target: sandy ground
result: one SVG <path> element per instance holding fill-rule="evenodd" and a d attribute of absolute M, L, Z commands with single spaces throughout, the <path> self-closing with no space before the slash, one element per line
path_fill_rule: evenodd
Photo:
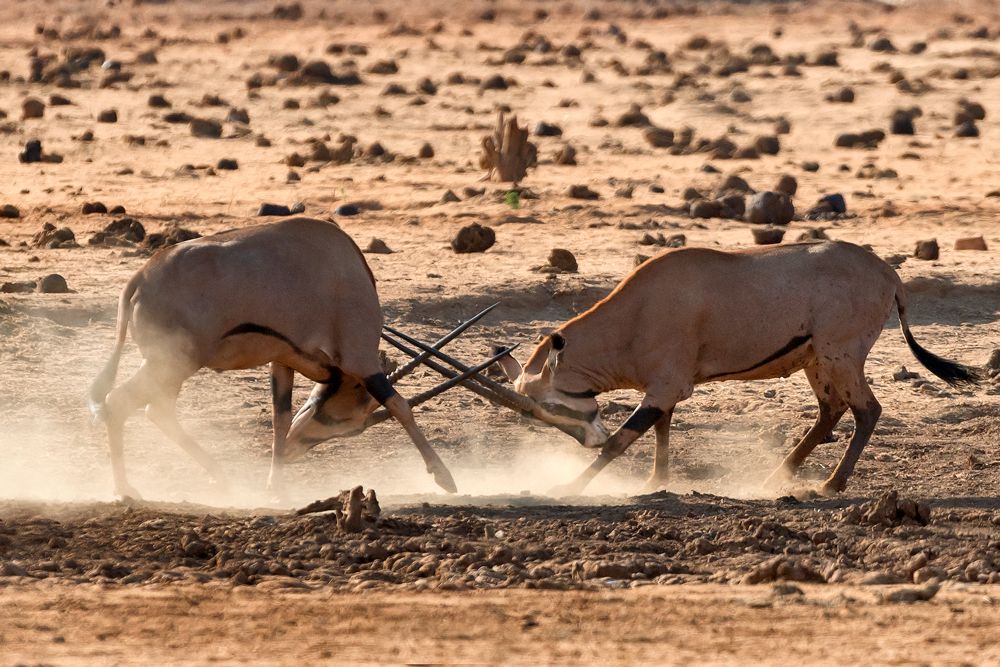
<path fill-rule="evenodd" d="M 821 227 L 829 237 L 867 244 L 880 256 L 900 255 L 915 337 L 936 353 L 982 367 L 1000 342 L 998 268 L 1000 189 L 998 9 L 989 3 L 901 3 L 895 11 L 874 3 L 705 4 L 655 17 L 648 5 L 559 3 L 354 5 L 305 2 L 302 20 L 275 19 L 271 2 L 101 4 L 63 0 L 55 6 L 7 1 L 0 10 L 0 110 L 0 203 L 17 207 L 20 218 L 0 218 L 0 283 L 17 283 L 59 272 L 72 293 L 5 293 L 0 296 L 0 499 L 0 613 L 18 616 L 2 637 L 4 662 L 121 662 L 138 655 L 167 662 L 271 656 L 272 661 L 549 661 L 694 662 L 775 661 L 775 645 L 814 663 L 877 655 L 885 662 L 988 663 L 996 593 L 980 584 L 1000 577 L 997 537 L 1000 403 L 993 380 L 974 390 L 947 388 L 913 361 L 891 316 L 866 368 L 884 414 L 843 499 L 815 500 L 806 489 L 829 474 L 852 431 L 850 418 L 807 461 L 800 481 L 775 495 L 759 485 L 816 416 L 815 403 L 804 377 L 702 386 L 675 412 L 671 493 L 635 497 L 652 463 L 650 435 L 597 478 L 586 496 L 556 503 L 545 490 L 574 476 L 591 456 L 563 435 L 504 413 L 460 389 L 420 408 L 416 418 L 455 475 L 460 496 L 440 495 L 400 428 L 387 422 L 355 438 L 321 446 L 289 471 L 290 499 L 276 508 L 262 489 L 268 462 L 270 403 L 266 372 L 200 373 L 184 388 L 181 418 L 232 477 L 231 495 L 211 488 L 202 472 L 138 414 L 129 425 L 126 450 L 130 479 L 150 502 L 128 509 L 112 501 L 106 446 L 80 399 L 112 346 L 117 292 L 148 255 L 141 245 L 89 245 L 88 240 L 122 214 L 82 214 L 84 202 L 121 205 L 151 233 L 179 226 L 203 234 L 263 222 L 253 215 L 261 203 L 304 204 L 306 215 L 336 219 L 362 246 L 379 237 L 395 252 L 368 256 L 388 321 L 429 340 L 492 302 L 502 306 L 449 349 L 467 361 L 484 358 L 494 343 L 525 343 L 591 305 L 656 248 L 641 244 L 643 234 L 684 234 L 688 246 L 731 248 L 752 245 L 750 226 L 738 220 L 691 219 L 682 195 L 689 186 L 711 195 L 728 174 L 739 174 L 756 190 L 772 189 L 783 173 L 797 178 L 796 211 L 785 240 Z M 516 210 L 504 201 L 507 185 L 482 181 L 477 149 L 504 104 L 532 129 L 542 121 L 560 126 L 562 136 L 532 136 L 540 155 Z M 778 154 L 738 160 L 651 147 L 640 128 L 615 125 L 633 102 L 658 126 L 746 146 L 787 119 Z M 379 490 L 386 511 L 364 539 L 341 535 L 326 515 L 296 519 L 283 511 L 358 484 Z M 360 86 L 297 84 L 268 60 L 284 53 L 361 75 Z M 288 166 L 290 154 L 310 155 L 314 138 L 334 148 L 341 134 L 355 135 L 366 154 L 377 141 L 394 156 Z M 834 148 L 837 134 L 888 127 L 892 111 L 919 105 L 915 135 L 889 135 L 874 149 Z M 917 589 L 939 578 L 945 585 L 929 603 L 877 603 L 876 588 L 855 588 L 870 574 Z M 459 227 L 475 221 L 495 227 L 498 242 L 484 254 L 456 255 L 448 244 Z M 901 515 L 863 518 L 891 491 L 932 509 L 926 527 Z M 104 54 L 68 80 L 30 81 L 33 56 L 46 73 L 92 47 Z M 955 138 L 954 116 L 961 97 L 984 105 L 979 138 Z M 801 219 L 819 196 L 843 193 L 849 214 L 829 221 Z M 200 138 L 165 116 L 176 111 L 221 122 L 222 138 Z M 72 229 L 81 248 L 35 247 L 33 237 L 47 223 Z M 534 271 L 556 246 L 574 252 L 580 271 L 555 275 Z M 721 71 L 765 42 L 778 61 L 725 76 Z M 602 397 L 608 423 L 619 424 L 639 399 L 629 391 Z M 18 164 L 17 153 L 34 137 L 63 162 Z M 553 49 L 526 50 L 523 64 L 503 60 L 530 30 L 548 39 Z M 807 590 L 762 607 L 773 582 L 790 579 Z M 189 556 L 179 542 L 190 530 L 213 548 L 208 556 Z M 934 237 L 942 249 L 934 262 L 912 257 L 915 242 Z M 430 371 L 419 371 L 400 388 L 410 396 L 436 382 Z M 428 643 L 409 643 L 411 623 L 442 627 Z M 442 541 L 471 548 L 468 562 L 449 563 Z M 44 117 L 21 119 L 26 96 L 45 102 Z M 989 250 L 954 250 L 954 240 L 979 234 Z M 512 80 L 507 90 L 481 90 L 476 82 L 497 74 Z M 644 72 L 651 48 L 664 51 L 670 66 Z M 577 166 L 553 162 L 566 143 L 577 149 Z M 767 563 L 758 588 L 731 587 Z M 263 591 L 274 576 L 310 589 Z M 570 185 L 588 185 L 599 200 L 568 197 Z M 856 93 L 852 104 L 824 100 L 847 85 Z M 836 50 L 836 67 L 812 66 L 817 53 Z M 518 535 L 499 557 L 495 530 Z M 901 364 L 921 375 L 912 381 L 892 379 Z M 516 590 L 540 581 L 572 591 Z M 478 619 L 467 632 L 454 630 L 450 618 Z M 140 363 L 130 345 L 121 376 Z M 869 48 L 883 34 L 898 52 Z M 333 214 L 343 204 L 357 204 L 359 216 Z M 410 558 L 397 577 L 386 560 Z M 171 108 L 149 107 L 153 94 L 164 95 Z M 115 612 L 143 623 L 116 626 Z M 219 159 L 236 159 L 236 171 L 218 168 Z M 309 390 L 299 378 L 296 406 Z M 97 122 L 111 108 L 118 122 Z M 435 156 L 416 157 L 426 141 Z M 393 82 L 406 94 L 383 95 Z"/>

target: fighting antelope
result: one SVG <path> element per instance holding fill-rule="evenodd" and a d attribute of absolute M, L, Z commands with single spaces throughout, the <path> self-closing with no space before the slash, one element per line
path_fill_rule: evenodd
<path fill-rule="evenodd" d="M 656 442 L 653 469 L 647 487 L 656 489 L 667 482 L 669 424 L 675 405 L 691 395 L 695 385 L 715 381 L 784 377 L 803 369 L 820 404 L 817 420 L 766 483 L 775 486 L 792 477 L 817 444 L 824 441 L 848 408 L 854 417 L 855 430 L 846 451 L 820 492 L 829 495 L 843 490 L 882 411 L 864 376 L 864 362 L 895 302 L 904 339 L 919 362 L 948 384 L 975 384 L 979 378 L 975 370 L 944 359 L 924 349 L 914 339 L 907 324 L 905 291 L 896 272 L 870 251 L 844 241 L 794 244 L 729 252 L 695 248 L 668 251 L 638 266 L 611 294 L 584 313 L 563 324 L 536 347 L 524 368 L 509 355 L 499 361 L 519 394 L 531 400 L 524 411 L 573 435 L 584 447 L 601 448 L 600 456 L 575 481 L 556 490 L 560 494 L 580 493 L 587 483 L 651 426 L 655 428 Z M 596 396 L 609 390 L 626 388 L 644 392 L 644 399 L 623 425 L 610 437 L 600 418 Z"/>
<path fill-rule="evenodd" d="M 139 497 L 126 478 L 123 456 L 123 426 L 130 413 L 145 405 L 148 418 L 222 483 L 221 468 L 178 423 L 175 404 L 182 384 L 201 367 L 222 370 L 248 369 L 270 363 L 273 416 L 272 455 L 268 486 L 278 490 L 283 464 L 298 459 L 314 445 L 334 437 L 352 435 L 391 416 L 401 423 L 439 486 L 452 493 L 457 489 L 450 473 L 417 426 L 408 403 L 392 385 L 416 365 L 411 363 L 387 379 L 377 355 L 383 320 L 373 275 L 354 241 L 334 223 L 305 218 L 294 219 L 227 232 L 186 242 L 158 252 L 128 281 L 119 299 L 116 338 L 113 354 L 89 390 L 91 411 L 106 422 L 115 492 L 119 496 Z M 129 327 L 144 359 L 135 376 L 113 389 Z M 316 383 L 308 400 L 293 419 L 291 411 L 293 381 L 295 371 Z M 427 400 L 491 363 L 493 359 L 415 398 L 411 405 Z M 487 309 L 436 343 L 439 348 L 486 313 Z M 381 403 L 386 410 L 372 414 Z"/>

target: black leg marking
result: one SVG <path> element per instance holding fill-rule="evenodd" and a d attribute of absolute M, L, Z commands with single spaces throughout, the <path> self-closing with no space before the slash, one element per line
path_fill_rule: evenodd
<path fill-rule="evenodd" d="M 373 396 L 380 404 L 384 405 L 386 401 L 397 393 L 389 382 L 384 373 L 378 373 L 364 378 L 364 385 L 369 394 Z"/>
<path fill-rule="evenodd" d="M 292 388 L 289 387 L 283 391 L 280 390 L 277 378 L 272 374 L 270 381 L 271 382 L 272 398 L 273 405 L 276 412 L 286 413 L 291 411 L 292 401 Z"/>
<path fill-rule="evenodd" d="M 738 375 L 750 372 L 779 359 L 805 344 L 811 340 L 811 334 L 808 335 L 798 336 L 794 338 L 782 348 L 765 359 L 750 367 L 742 370 L 723 373 L 709 376 L 708 380 L 731 375 Z"/>
<path fill-rule="evenodd" d="M 644 407 L 640 406 L 633 412 L 623 425 L 622 428 L 636 432 L 643 433 L 655 424 L 664 415 L 664 411 L 655 407 Z"/>

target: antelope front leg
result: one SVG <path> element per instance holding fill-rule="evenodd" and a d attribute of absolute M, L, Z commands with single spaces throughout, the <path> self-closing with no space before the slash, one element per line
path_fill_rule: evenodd
<path fill-rule="evenodd" d="M 267 490 L 279 497 L 283 494 L 283 480 L 282 476 L 285 456 L 285 442 L 292 420 L 292 393 L 294 382 L 294 370 L 276 362 L 271 363 L 272 417 L 273 435 L 271 464 L 267 484 Z"/>
<path fill-rule="evenodd" d="M 656 438 L 653 471 L 643 487 L 646 492 L 653 492 L 659 490 L 665 486 L 668 480 L 669 466 L 669 433 L 673 409 L 673 407 L 665 412 L 661 418 L 655 423 L 655 432 Z"/>
<path fill-rule="evenodd" d="M 631 444 L 664 416 L 664 411 L 658 407 L 647 405 L 644 401 L 632 414 L 628 419 L 608 440 L 602 448 L 601 453 L 590 466 L 573 481 L 568 484 L 555 487 L 548 493 L 555 497 L 564 496 L 579 495 L 594 477 L 612 461 L 624 452 Z"/>

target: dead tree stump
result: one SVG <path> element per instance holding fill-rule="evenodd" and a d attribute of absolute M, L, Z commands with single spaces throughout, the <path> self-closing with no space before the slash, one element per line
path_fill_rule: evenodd
<path fill-rule="evenodd" d="M 535 166 L 537 157 L 537 147 L 528 140 L 529 132 L 527 128 L 518 128 L 516 115 L 506 120 L 502 111 L 498 116 L 498 123 L 493 135 L 482 138 L 482 151 L 480 157 L 480 167 L 487 170 L 487 177 L 493 181 L 518 183 L 524 178 L 529 167 Z"/>

